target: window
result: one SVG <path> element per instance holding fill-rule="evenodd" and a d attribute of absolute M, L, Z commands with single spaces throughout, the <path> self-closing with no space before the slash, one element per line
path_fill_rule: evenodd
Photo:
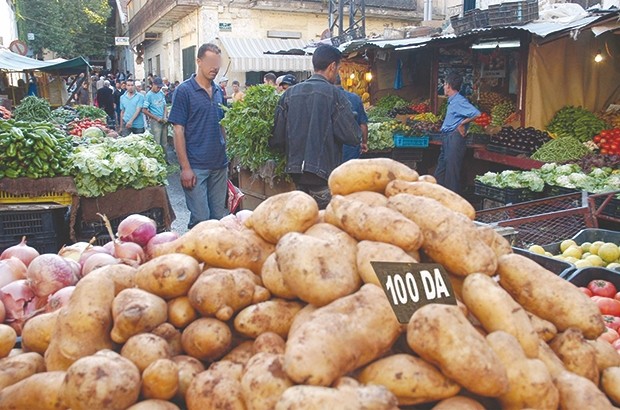
<path fill-rule="evenodd" d="M 196 46 L 192 46 L 182 50 L 182 56 L 183 68 L 182 75 L 184 81 L 191 77 L 192 74 L 195 73 L 196 65 Z"/>
<path fill-rule="evenodd" d="M 153 63 L 152 58 L 149 58 L 147 62 L 147 75 L 153 73 Z"/>
<path fill-rule="evenodd" d="M 158 76 L 161 77 L 161 70 L 160 59 L 160 55 L 156 55 L 158 56 L 155 56 L 155 65 L 154 69 L 153 74 Z"/>

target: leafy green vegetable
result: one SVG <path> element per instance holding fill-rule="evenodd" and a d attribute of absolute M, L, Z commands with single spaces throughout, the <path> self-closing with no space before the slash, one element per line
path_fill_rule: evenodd
<path fill-rule="evenodd" d="M 524 171 L 526 172 L 507 170 L 500 173 L 488 172 L 481 176 L 477 176 L 476 180 L 484 184 L 498 188 L 514 188 L 512 189 L 526 188 L 535 192 L 541 192 L 544 187 L 544 182 L 540 176 L 534 171 Z"/>
<path fill-rule="evenodd" d="M 20 104 L 16 108 L 14 112 L 14 118 L 19 121 L 48 121 L 52 120 L 51 108 L 47 100 L 33 96 L 28 96 L 22 100 Z"/>
<path fill-rule="evenodd" d="M 106 112 L 102 109 L 93 106 L 87 105 L 78 105 L 74 107 L 78 114 L 80 119 L 88 118 L 93 119 L 105 119 L 107 116 Z"/>
<path fill-rule="evenodd" d="M 383 123 L 368 123 L 368 149 L 372 151 L 377 151 L 382 150 L 389 149 L 394 147 L 393 134 L 388 121 Z"/>
<path fill-rule="evenodd" d="M 382 97 L 375 105 L 377 108 L 386 109 L 389 111 L 395 108 L 400 108 L 408 106 L 410 104 L 404 99 L 396 95 L 387 95 L 389 96 Z"/>
<path fill-rule="evenodd" d="M 368 121 L 371 122 L 383 122 L 387 120 L 392 119 L 389 116 L 390 109 L 375 106 L 368 109 L 367 112 Z"/>

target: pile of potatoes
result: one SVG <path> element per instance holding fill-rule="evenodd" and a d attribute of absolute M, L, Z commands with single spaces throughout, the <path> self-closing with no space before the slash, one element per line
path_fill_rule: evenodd
<path fill-rule="evenodd" d="M 0 397 L 0 409 L 201 409 L 435 409 L 611 409 L 620 402 L 620 355 L 607 343 L 597 339 L 605 327 L 597 306 L 577 288 L 524 257 L 513 254 L 508 243 L 491 228 L 474 226 L 475 211 L 468 202 L 404 165 L 388 159 L 351 160 L 335 170 L 328 181 L 334 198 L 323 212 L 307 194 L 296 191 L 268 198 L 245 221 L 235 216 L 201 223 L 177 240 L 155 246 L 147 262 L 136 268 L 120 264 L 97 269 L 80 280 L 67 305 L 58 311 L 39 315 L 27 322 L 22 332 L 22 349 L 14 349 L 15 335 L 11 327 L 0 325 Z M 429 304 L 415 312 L 406 326 L 398 322 L 369 261 L 438 262 L 448 269 L 459 306 Z"/>

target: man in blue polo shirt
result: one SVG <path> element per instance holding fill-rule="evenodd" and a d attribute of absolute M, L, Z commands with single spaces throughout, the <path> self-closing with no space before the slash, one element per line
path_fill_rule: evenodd
<path fill-rule="evenodd" d="M 144 133 L 145 129 L 144 118 L 142 112 L 144 102 L 144 98 L 141 94 L 136 93 L 133 81 L 131 80 L 127 80 L 126 85 L 127 91 L 120 97 L 121 111 L 121 120 L 120 129 L 121 133 L 126 135 L 125 128 L 127 128 L 131 133 L 138 134 Z"/>
<path fill-rule="evenodd" d="M 166 153 L 168 128 L 166 124 L 166 106 L 165 95 L 161 89 L 163 86 L 163 80 L 159 77 L 154 77 L 152 84 L 151 90 L 148 91 L 145 97 L 143 108 L 144 115 L 151 118 L 151 126 L 150 130 L 156 142 L 160 144 Z"/>
<path fill-rule="evenodd" d="M 227 182 L 228 178 L 227 171 L 228 160 L 226 155 L 225 132 L 219 124 L 224 115 L 222 107 L 224 97 L 221 88 L 214 82 L 221 65 L 221 50 L 215 44 L 205 43 L 199 49 L 197 55 L 197 73 L 177 87 L 173 99 L 173 104 L 168 121 L 174 124 L 174 144 L 181 169 L 181 182 L 184 190 L 187 206 L 190 212 L 190 220 L 188 225 L 190 229 L 200 222 L 210 219 L 220 219 L 227 214 L 226 204 Z"/>

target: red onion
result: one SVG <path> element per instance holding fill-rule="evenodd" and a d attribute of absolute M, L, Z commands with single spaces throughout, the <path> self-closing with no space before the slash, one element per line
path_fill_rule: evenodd
<path fill-rule="evenodd" d="M 61 289 L 56 292 L 52 295 L 49 296 L 48 301 L 45 308 L 45 312 L 52 312 L 59 309 L 67 304 L 69 300 L 71 295 L 75 289 L 75 286 L 68 286 Z"/>
<path fill-rule="evenodd" d="M 108 242 L 102 247 L 111 255 L 114 256 L 114 241 L 112 240 Z"/>
<path fill-rule="evenodd" d="M 17 280 L 5 286 L 0 289 L 0 299 L 6 311 L 6 322 L 10 325 L 17 331 L 19 336 L 21 333 L 21 328 L 26 319 L 32 314 L 31 309 L 27 309 L 27 305 L 33 300 L 35 296 L 33 291 L 28 285 L 26 280 Z"/>
<path fill-rule="evenodd" d="M 102 246 L 91 246 L 83 252 L 80 258 L 79 263 L 83 267 L 87 259 L 96 254 L 100 254 L 101 253 L 110 255 L 110 253 L 107 249 Z"/>
<path fill-rule="evenodd" d="M 90 256 L 86 261 L 82 267 L 81 276 L 82 278 L 94 270 L 104 266 L 118 264 L 121 262 L 110 254 L 104 253 L 98 253 Z"/>
<path fill-rule="evenodd" d="M 179 238 L 179 235 L 175 232 L 163 232 L 155 235 L 147 244 L 145 248 L 146 254 L 148 256 L 152 255 L 152 250 L 154 246 L 164 243 L 171 242 Z"/>
<path fill-rule="evenodd" d="M 35 249 L 31 247 L 26 244 L 26 237 L 24 236 L 19 244 L 15 245 L 4 250 L 0 256 L 0 260 L 7 259 L 11 257 L 15 257 L 21 260 L 27 267 L 33 259 L 39 256 L 39 252 Z"/>
<path fill-rule="evenodd" d="M 144 251 L 142 247 L 136 243 L 132 242 L 124 242 L 116 241 L 115 244 L 115 256 L 122 260 L 135 261 L 140 263 L 146 260 Z"/>
<path fill-rule="evenodd" d="M 32 288 L 35 295 L 41 298 L 45 298 L 57 291 L 67 286 L 73 285 L 78 282 L 79 277 L 75 273 L 75 265 L 80 266 L 74 261 L 72 262 L 58 255 L 52 254 L 44 254 L 34 259 L 28 268 L 27 277 L 29 284 Z"/>
<path fill-rule="evenodd" d="M 79 263 L 79 261 L 83 252 L 91 246 L 88 242 L 78 242 L 68 246 L 64 246 L 58 253 L 58 255 L 64 258 L 71 259 Z"/>
<path fill-rule="evenodd" d="M 128 242 L 134 242 L 141 246 L 145 246 L 151 238 L 155 236 L 157 232 L 157 225 L 155 221 L 145 216 L 138 214 L 131 214 L 122 221 L 120 223 L 118 227 L 118 236 L 121 241 Z"/>
<path fill-rule="evenodd" d="M 0 260 L 0 288 L 12 282 L 17 280 L 26 278 L 26 274 L 27 268 L 25 264 L 19 259 L 15 257 L 11 257 L 7 259 Z"/>

